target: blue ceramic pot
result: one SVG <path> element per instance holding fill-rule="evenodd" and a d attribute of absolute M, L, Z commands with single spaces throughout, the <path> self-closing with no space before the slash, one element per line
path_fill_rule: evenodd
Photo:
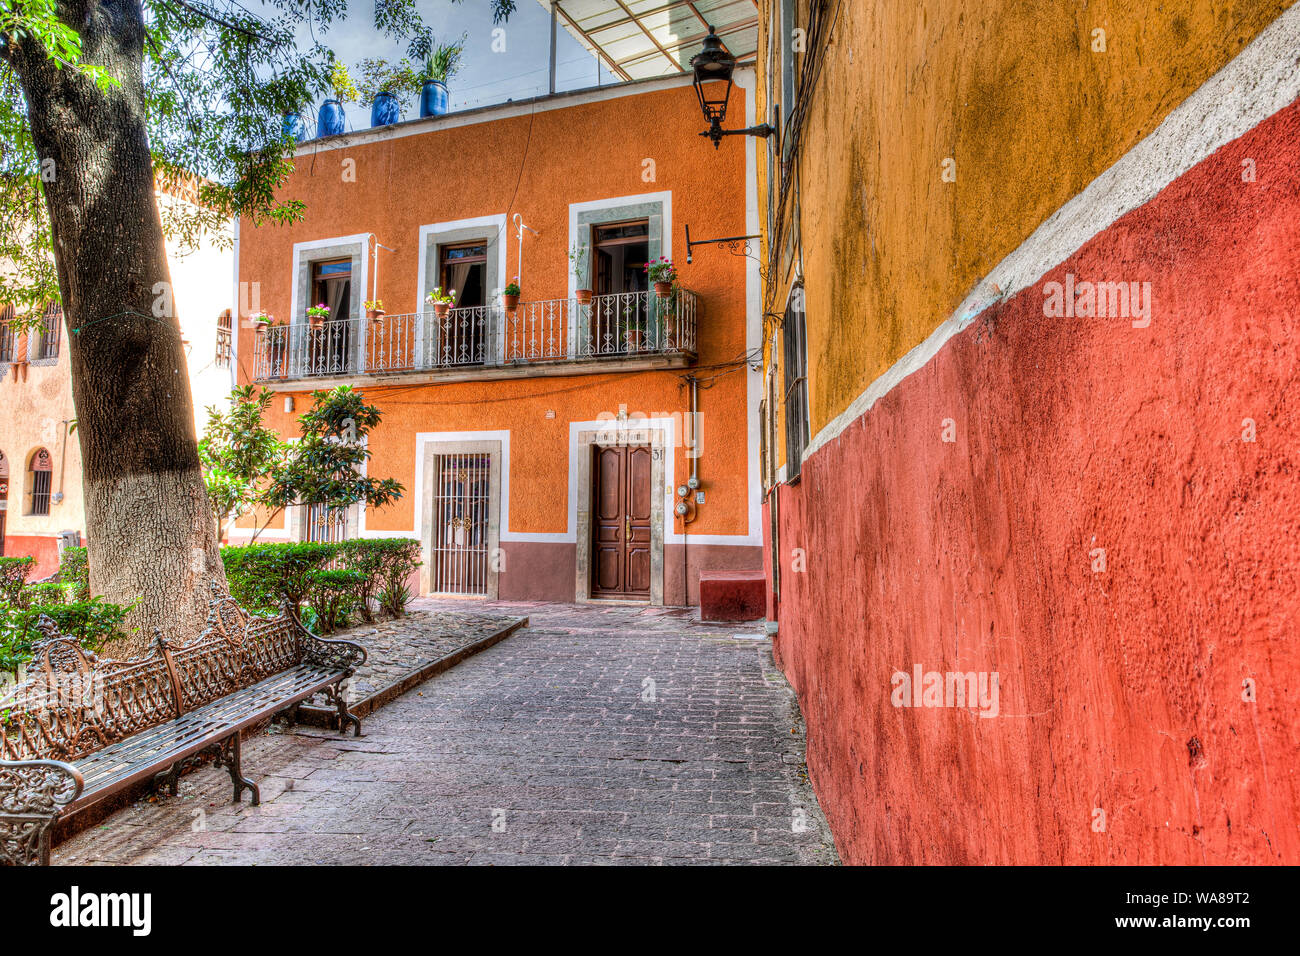
<path fill-rule="evenodd" d="M 389 125 L 400 122 L 401 118 L 400 102 L 394 94 L 386 91 L 382 91 L 376 94 L 372 107 L 371 122 L 372 127 L 377 127 Z"/>
<path fill-rule="evenodd" d="M 344 133 L 346 129 L 346 117 L 341 103 L 335 99 L 328 99 L 322 105 L 318 114 L 318 135 L 322 137 L 337 135 Z"/>
<path fill-rule="evenodd" d="M 422 88 L 420 103 L 420 117 L 426 117 L 444 115 L 448 110 L 448 94 L 446 85 L 440 81 L 431 81 L 424 84 Z"/>
<path fill-rule="evenodd" d="M 297 142 L 302 142 L 306 137 L 306 126 L 300 113 L 285 113 L 283 120 L 283 133 L 285 137 L 291 137 Z"/>

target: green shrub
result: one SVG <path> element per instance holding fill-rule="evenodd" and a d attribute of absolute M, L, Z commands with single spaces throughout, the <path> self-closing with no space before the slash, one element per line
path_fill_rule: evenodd
<path fill-rule="evenodd" d="M 0 557 L 0 601 L 12 607 L 25 607 L 26 600 L 23 594 L 27 580 L 36 560 L 28 555 L 24 557 Z"/>
<path fill-rule="evenodd" d="M 347 569 L 329 569 L 313 572 L 307 599 L 308 605 L 314 613 L 319 633 L 330 633 L 347 624 L 351 615 L 358 607 L 360 589 L 366 584 L 367 576 L 364 572 Z"/>
<path fill-rule="evenodd" d="M 91 600 L 18 607 L 0 607 L 0 668 L 16 675 L 18 667 L 30 659 L 32 644 L 43 637 L 37 626 L 41 615 L 49 616 L 61 634 L 77 641 L 85 649 L 98 652 L 108 640 L 128 634 L 123 624 L 132 607 L 112 604 L 93 597 Z"/>
<path fill-rule="evenodd" d="M 77 546 L 65 548 L 60 559 L 58 574 L 59 582 L 69 589 L 69 599 L 76 602 L 88 601 L 90 597 L 88 556 L 86 547 Z"/>
<path fill-rule="evenodd" d="M 371 602 L 376 599 L 383 587 L 384 561 L 384 552 L 374 539 L 351 539 L 341 543 L 339 557 L 346 568 L 360 573 L 363 577 L 356 587 L 357 609 L 365 622 L 372 622 L 374 618 Z"/>
<path fill-rule="evenodd" d="M 313 573 L 319 570 L 337 555 L 340 546 L 328 543 L 276 543 L 224 547 L 221 552 L 231 596 L 243 607 L 256 613 L 275 614 L 286 600 L 296 609 L 301 606 L 311 587 Z"/>
<path fill-rule="evenodd" d="M 393 538 L 389 539 L 375 539 L 371 543 L 377 547 L 383 556 L 382 589 L 379 597 L 382 610 L 395 617 L 405 616 L 405 607 L 412 595 L 407 582 L 410 576 L 423 563 L 419 560 L 420 543 L 414 539 Z"/>
<path fill-rule="evenodd" d="M 27 605 L 33 607 L 44 607 L 67 604 L 69 599 L 68 589 L 62 584 L 55 582 L 43 582 L 27 585 L 24 593 Z"/>

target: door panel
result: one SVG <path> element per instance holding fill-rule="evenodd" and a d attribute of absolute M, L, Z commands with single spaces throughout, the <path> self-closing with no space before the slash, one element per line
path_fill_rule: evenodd
<path fill-rule="evenodd" d="M 596 446 L 593 451 L 593 528 L 591 592 L 593 596 L 638 598 L 649 596 L 651 557 L 651 450 L 645 446 Z"/>

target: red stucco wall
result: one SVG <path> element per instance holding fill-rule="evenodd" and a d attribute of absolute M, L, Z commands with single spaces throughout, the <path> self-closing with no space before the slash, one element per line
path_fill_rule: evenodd
<path fill-rule="evenodd" d="M 1300 390 L 1300 104 L 1294 104 L 1209 158 L 1023 292 L 982 315 L 934 358 L 805 463 L 800 484 L 779 489 L 782 563 L 777 657 L 796 687 L 809 726 L 809 770 L 844 860 L 858 863 L 1300 863 L 1300 722 L 1300 658 L 1294 636 L 1300 601 Z M 1045 318 L 1043 285 L 1070 272 L 1081 279 L 1152 282 L 1153 321 L 1141 329 L 1122 319 Z M 921 664 L 925 670 L 999 673 L 999 715 L 987 720 L 967 708 L 894 708 L 890 675 Z M 790 566 L 794 548 L 807 549 L 807 571 Z M 1245 158 L 1256 161 L 1257 182 L 1241 181 Z M 953 419 L 955 442 L 942 442 L 943 420 Z M 1093 571 L 1097 548 L 1106 549 L 1106 571 Z M 1255 701 L 1243 700 L 1244 681 L 1254 681 Z"/>

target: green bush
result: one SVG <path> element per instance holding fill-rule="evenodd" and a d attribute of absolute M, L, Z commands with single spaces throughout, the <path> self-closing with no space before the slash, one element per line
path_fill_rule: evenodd
<path fill-rule="evenodd" d="M 83 602 L 90 599 L 88 555 L 86 547 L 78 546 L 65 548 L 60 559 L 58 579 L 69 591 L 69 599 L 75 602 Z"/>
<path fill-rule="evenodd" d="M 222 554 L 231 595 L 241 606 L 260 614 L 276 614 L 285 598 L 296 608 L 301 608 L 307 625 L 308 610 L 314 626 L 326 632 L 344 624 L 347 618 L 358 611 L 365 621 L 374 620 L 372 601 L 392 617 L 402 616 L 411 593 L 406 580 L 420 565 L 418 540 L 395 538 L 391 539 L 354 539 L 339 543 L 276 543 L 224 547 Z M 349 594 L 344 602 L 340 594 L 345 587 Z"/>
<path fill-rule="evenodd" d="M 412 595 L 407 582 L 410 576 L 423 563 L 419 560 L 420 542 L 411 539 L 394 538 L 390 539 L 376 539 L 370 542 L 379 550 L 383 557 L 382 588 L 379 596 L 381 609 L 394 617 L 405 616 L 405 607 Z"/>
<path fill-rule="evenodd" d="M 371 602 L 376 599 L 383 587 L 384 555 L 381 548 L 375 547 L 376 541 L 372 539 L 351 539 L 341 543 L 339 557 L 346 568 L 358 572 L 363 576 L 356 589 L 357 609 L 365 622 L 372 622 L 374 618 Z"/>
<path fill-rule="evenodd" d="M 32 644 L 43 637 L 37 626 L 42 615 L 49 617 L 62 635 L 76 640 L 84 649 L 98 652 L 108 640 L 127 635 L 123 624 L 132 607 L 113 604 L 93 598 L 85 601 L 37 604 L 21 607 L 10 606 L 0 607 L 0 669 L 16 674 L 19 666 L 30 660 Z M 60 588 L 59 584 L 30 586 L 29 592 L 40 588 Z"/>
<path fill-rule="evenodd" d="M 338 554 L 339 545 L 327 543 L 276 543 L 224 547 L 221 552 L 231 596 L 243 607 L 256 613 L 275 614 L 286 600 L 295 609 L 301 606 L 311 587 L 313 573 L 321 569 Z"/>
<path fill-rule="evenodd" d="M 12 607 L 25 607 L 24 588 L 36 560 L 32 556 L 23 557 L 0 557 L 0 601 Z"/>
<path fill-rule="evenodd" d="M 367 581 L 367 575 L 361 571 L 346 569 L 328 569 L 314 572 L 311 577 L 311 583 L 308 595 L 308 605 L 313 612 L 320 633 L 330 633 L 347 624 L 351 615 L 358 607 L 361 590 Z"/>
<path fill-rule="evenodd" d="M 67 604 L 69 600 L 68 590 L 62 584 L 55 582 L 42 582 L 27 585 L 25 593 L 27 604 L 34 607 L 44 607 Z"/>

